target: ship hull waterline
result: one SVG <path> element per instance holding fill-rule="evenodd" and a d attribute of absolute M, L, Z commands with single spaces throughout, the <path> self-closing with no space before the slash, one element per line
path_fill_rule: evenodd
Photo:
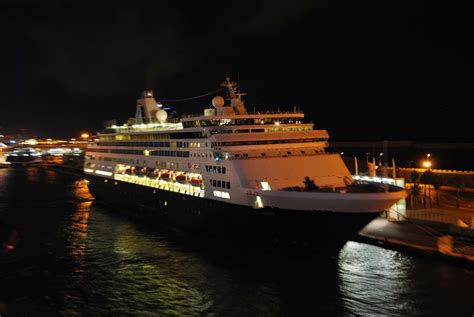
<path fill-rule="evenodd" d="M 87 175 L 89 191 L 94 197 L 96 202 L 111 207 L 113 211 L 155 224 L 176 227 L 201 237 L 223 237 L 257 245 L 302 246 L 316 250 L 327 251 L 331 253 L 339 251 L 347 241 L 355 237 L 360 230 L 382 212 L 344 212 L 287 210 L 267 207 L 260 209 L 181 194 L 170 191 Z"/>

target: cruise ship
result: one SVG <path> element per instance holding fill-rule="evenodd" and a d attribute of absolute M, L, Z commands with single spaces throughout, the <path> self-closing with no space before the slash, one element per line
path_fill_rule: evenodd
<path fill-rule="evenodd" d="M 84 167 L 89 189 L 98 202 L 107 203 L 140 216 L 150 217 L 156 221 L 204 233 L 217 232 L 234 233 L 244 238 L 258 232 L 267 239 L 281 243 L 303 243 L 313 247 L 339 249 L 369 222 L 405 196 L 404 189 L 390 185 L 363 184 L 355 182 L 339 154 L 325 152 L 329 135 L 326 130 L 315 129 L 314 124 L 306 121 L 303 113 L 295 108 L 291 111 L 248 111 L 236 83 L 227 78 L 221 84 L 226 91 L 226 98 L 215 96 L 210 105 L 199 114 L 171 117 L 160 102 L 155 99 L 152 91 L 145 91 L 137 101 L 135 116 L 120 124 L 113 120 L 106 123 L 104 129 L 97 134 L 96 142 L 86 149 Z"/>

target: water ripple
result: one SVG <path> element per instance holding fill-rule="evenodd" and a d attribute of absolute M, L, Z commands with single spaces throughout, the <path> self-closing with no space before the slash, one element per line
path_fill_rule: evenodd
<path fill-rule="evenodd" d="M 348 243 L 337 258 L 318 255 L 290 255 L 277 250 L 259 250 L 239 249 L 230 245 L 201 241 L 182 233 L 136 223 L 114 214 L 113 210 L 98 206 L 86 194 L 79 180 L 63 175 L 39 170 L 35 171 L 13 169 L 7 172 L 0 170 L 0 214 L 4 220 L 16 225 L 21 234 L 21 244 L 11 261 L 0 263 L 0 307 L 6 306 L 12 315 L 121 316 L 276 316 L 337 315 L 449 315 L 452 311 L 472 315 L 474 308 L 470 290 L 474 284 L 474 274 L 468 270 L 423 258 L 416 258 L 397 252 L 355 242 Z"/>

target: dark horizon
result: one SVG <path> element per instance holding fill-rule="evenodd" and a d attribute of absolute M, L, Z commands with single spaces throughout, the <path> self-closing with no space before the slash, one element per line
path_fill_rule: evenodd
<path fill-rule="evenodd" d="M 453 6 L 434 7 L 423 2 L 373 3 L 352 3 L 304 0 L 294 3 L 267 0 L 230 2 L 225 9 L 221 4 L 177 4 L 170 1 L 155 3 L 117 1 L 113 6 L 97 5 L 87 1 L 4 1 L 0 6 L 1 33 L 6 44 L 0 55 L 3 71 L 0 75 L 2 90 L 2 106 L 0 112 L 0 133 L 13 133 L 26 128 L 33 135 L 48 137 L 74 137 L 85 131 L 93 133 L 101 129 L 104 121 L 112 119 L 124 120 L 134 115 L 135 101 L 143 90 L 153 89 L 158 100 L 189 98 L 216 90 L 226 75 L 239 82 L 241 90 L 248 93 L 245 99 L 248 109 L 292 109 L 297 106 L 306 113 L 306 120 L 315 122 L 317 128 L 328 130 L 332 141 L 371 140 L 414 140 L 418 142 L 472 142 L 469 117 L 464 109 L 474 101 L 470 89 L 473 83 L 472 45 L 469 40 L 473 21 L 467 17 L 467 10 Z M 164 103 L 181 113 L 196 113 L 210 105 L 211 97 L 180 103 Z"/>

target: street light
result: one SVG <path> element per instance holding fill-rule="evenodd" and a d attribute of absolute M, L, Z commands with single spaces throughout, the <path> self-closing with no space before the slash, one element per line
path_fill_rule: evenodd
<path fill-rule="evenodd" d="M 430 159 L 431 155 L 429 152 L 426 156 L 425 161 L 423 163 L 423 167 L 427 168 L 425 169 L 430 169 L 432 165 L 431 161 Z"/>
<path fill-rule="evenodd" d="M 431 206 L 431 189 L 432 177 L 427 173 L 431 173 L 430 169 L 432 165 L 430 158 L 432 154 L 428 153 L 424 162 L 423 161 L 423 165 L 426 169 L 425 173 L 424 188 L 424 205 L 426 208 L 426 194 L 427 194 L 426 190 L 428 189 L 428 197 L 430 204 L 430 208 Z"/>

